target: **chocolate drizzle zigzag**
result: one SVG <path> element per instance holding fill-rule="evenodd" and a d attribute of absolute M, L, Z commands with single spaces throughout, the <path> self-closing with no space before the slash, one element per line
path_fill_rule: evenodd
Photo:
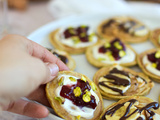
<path fill-rule="evenodd" d="M 115 75 L 117 74 L 118 75 L 119 74 L 129 78 L 130 80 L 128 73 L 117 69 L 118 68 L 113 68 L 115 69 L 111 70 L 109 74 L 104 76 L 104 78 L 106 78 L 110 81 L 103 81 L 99 82 L 99 85 L 106 87 L 112 90 L 121 94 L 122 95 L 123 95 L 123 91 L 117 88 L 111 87 L 105 84 L 105 82 L 108 82 L 115 85 L 124 86 L 129 86 L 131 84 L 129 80 L 127 79 L 121 78 L 118 76 Z"/>
<path fill-rule="evenodd" d="M 129 102 L 129 105 L 128 105 L 124 114 L 119 120 L 125 120 L 137 112 L 141 114 L 143 110 L 144 111 L 148 113 L 147 116 L 145 113 L 146 120 L 153 120 L 153 116 L 156 114 L 154 112 L 150 110 L 151 108 L 155 110 L 159 108 L 159 104 L 156 102 L 152 102 L 141 108 L 138 108 L 131 113 L 130 112 L 131 107 L 133 106 L 136 101 L 137 103 L 137 100 L 136 99 L 132 99 L 128 101 L 127 102 Z M 119 104 L 118 104 L 115 106 L 106 111 L 104 115 L 102 116 L 101 120 L 106 120 L 105 116 L 108 115 L 110 115 L 112 117 L 118 109 L 120 109 L 126 102 L 123 103 Z M 135 120 L 144 120 L 144 118 L 140 117 L 139 117 Z"/>

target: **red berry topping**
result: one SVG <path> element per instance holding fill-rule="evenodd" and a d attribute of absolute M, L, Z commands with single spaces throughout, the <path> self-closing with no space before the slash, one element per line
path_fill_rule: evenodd
<path fill-rule="evenodd" d="M 74 104 L 80 107 L 88 107 L 94 109 L 95 109 L 96 105 L 97 106 L 95 98 L 92 94 L 90 97 L 92 99 L 88 102 L 85 102 L 82 97 L 83 97 L 83 96 L 86 92 L 84 91 L 90 91 L 91 87 L 88 82 L 87 80 L 86 82 L 80 79 L 77 79 L 77 84 L 71 85 L 63 85 L 61 90 L 60 93 L 61 96 L 68 99 L 72 101 L 73 103 Z M 80 96 L 75 96 L 74 91 L 74 90 L 77 86 L 78 87 L 80 88 L 82 92 Z"/>
<path fill-rule="evenodd" d="M 157 58 L 155 58 L 155 52 L 147 55 L 149 61 L 155 63 L 157 60 Z"/>
<path fill-rule="evenodd" d="M 158 52 L 153 52 L 155 53 L 151 53 L 147 55 L 148 60 L 153 63 L 156 64 L 156 69 L 159 70 L 160 70 L 160 57 L 156 55 L 160 55 L 159 54 Z"/>
<path fill-rule="evenodd" d="M 111 53 L 115 60 L 119 60 L 121 57 L 119 53 L 119 52 L 123 50 L 124 51 L 126 51 L 125 45 L 120 41 L 121 40 L 117 38 L 115 39 L 111 42 L 109 47 L 105 47 L 105 45 L 101 46 L 99 49 L 99 53 L 106 53 L 107 51 L 111 51 Z"/>
<path fill-rule="evenodd" d="M 89 36 L 87 32 L 88 32 L 89 28 L 88 26 L 80 26 L 76 28 L 69 28 L 64 31 L 64 34 L 65 38 L 69 38 L 75 36 L 79 37 L 80 41 L 83 42 L 89 42 Z"/>

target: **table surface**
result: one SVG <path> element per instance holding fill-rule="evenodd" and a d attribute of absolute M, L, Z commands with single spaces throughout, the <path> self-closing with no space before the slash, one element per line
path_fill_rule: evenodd
<path fill-rule="evenodd" d="M 9 33 L 13 34 L 17 34 L 25 36 L 27 36 L 32 32 L 37 29 L 41 26 L 45 24 L 54 20 L 56 19 L 49 13 L 47 9 L 49 1 L 42 1 L 40 2 L 30 2 L 27 9 L 23 11 L 19 11 L 14 9 L 9 9 L 8 12 L 8 24 L 9 30 L 8 28 Z M 32 118 L 31 118 L 7 112 L 2 112 L 2 114 L 0 114 L 0 120 L 37 120 Z M 45 119 L 47 120 L 47 118 Z"/>

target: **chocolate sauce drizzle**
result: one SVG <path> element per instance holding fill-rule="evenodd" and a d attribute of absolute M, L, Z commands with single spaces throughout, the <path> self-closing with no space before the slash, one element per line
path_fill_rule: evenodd
<path fill-rule="evenodd" d="M 117 22 L 113 19 L 110 20 L 102 26 L 102 33 L 105 33 L 105 29 L 111 25 L 111 24 Z"/>
<path fill-rule="evenodd" d="M 132 27 L 136 25 L 137 24 L 133 21 L 127 21 L 125 22 L 120 24 L 118 27 L 120 29 L 127 33 L 129 33 L 129 31 Z"/>
<path fill-rule="evenodd" d="M 121 74 L 125 76 L 129 77 L 129 74 L 127 72 L 119 70 L 116 68 L 112 68 L 114 69 L 109 72 L 112 73 L 116 73 Z"/>
<path fill-rule="evenodd" d="M 111 74 L 107 74 L 109 75 L 104 76 L 104 78 L 111 79 L 114 81 L 109 83 L 111 83 L 116 85 L 120 85 L 127 86 L 131 84 L 130 81 L 129 81 L 126 79 L 121 78 Z"/>
<path fill-rule="evenodd" d="M 63 63 L 67 64 L 68 62 L 68 61 L 67 57 L 64 56 L 57 53 L 58 52 L 53 52 L 53 54 L 59 58 Z"/>
<path fill-rule="evenodd" d="M 117 88 L 109 87 L 111 86 L 106 85 L 104 81 L 103 82 L 99 82 L 99 86 L 100 85 L 104 86 L 108 88 L 121 94 L 122 95 L 123 95 L 123 91 Z"/>
<path fill-rule="evenodd" d="M 142 26 L 136 26 L 136 25 L 138 24 L 134 21 L 132 20 L 117 22 L 116 20 L 112 19 L 109 20 L 109 21 L 102 25 L 102 33 L 106 34 L 105 33 L 105 29 L 111 26 L 112 25 L 116 27 L 117 25 L 117 29 L 118 29 L 126 33 L 128 33 L 133 34 L 135 31 L 145 29 L 145 26 L 142 25 Z M 130 31 L 134 26 L 137 27 L 133 29 L 135 30 L 130 33 Z"/>
<path fill-rule="evenodd" d="M 145 120 L 141 117 L 140 117 L 135 120 Z"/>
<path fill-rule="evenodd" d="M 110 19 L 109 21 L 105 23 L 102 27 L 102 33 L 105 33 L 105 30 L 108 26 L 109 28 L 112 24 L 116 23 L 115 26 L 116 24 L 118 29 L 119 29 L 127 33 L 129 33 L 129 31 L 132 27 L 136 25 L 136 22 L 134 21 L 127 21 L 119 23 L 115 20 L 114 19 Z M 136 29 L 144 29 L 144 26 L 140 27 Z M 117 25 L 117 24 L 118 24 L 119 25 Z"/>
<path fill-rule="evenodd" d="M 125 103 L 121 103 L 123 104 L 119 104 L 115 106 L 107 111 L 106 112 L 102 117 L 101 120 L 106 120 L 105 117 L 107 115 L 111 115 L 112 117 L 114 113 L 123 106 L 124 106 Z M 127 116 L 129 112 L 130 107 L 138 100 L 132 99 L 127 102 L 130 102 L 129 106 L 128 106 L 126 111 L 124 115 L 120 118 L 120 120 L 124 120 L 129 117 Z M 133 113 L 135 113 L 134 111 Z M 131 112 L 131 114 L 132 114 L 132 113 Z"/>
<path fill-rule="evenodd" d="M 106 87 L 114 91 L 120 93 L 118 94 L 123 95 L 123 91 L 117 88 L 111 87 L 105 84 L 105 82 L 107 82 L 111 83 L 115 85 L 119 85 L 120 87 L 120 85 L 127 86 L 131 85 L 131 82 L 129 80 L 122 78 L 119 77 L 113 74 L 120 74 L 125 76 L 129 78 L 130 78 L 129 74 L 127 74 L 129 73 L 121 70 L 117 70 L 119 69 L 115 68 L 113 69 L 109 72 L 110 73 L 104 76 L 103 77 L 107 79 L 111 79 L 111 81 L 105 81 L 99 82 L 99 85 Z M 145 79 L 141 78 L 145 83 L 146 85 L 147 83 L 147 81 Z M 136 79 L 140 76 L 136 75 L 135 78 Z M 135 86 L 139 84 L 135 83 Z"/>
<path fill-rule="evenodd" d="M 121 78 L 117 76 L 113 75 L 113 73 L 121 74 L 125 76 L 129 77 L 128 73 L 123 71 L 121 71 L 116 68 L 115 68 L 109 72 L 109 74 L 104 76 L 104 78 L 111 79 L 111 81 L 106 81 L 115 85 L 120 85 L 127 86 L 131 84 L 129 80 L 122 78 Z M 117 88 L 111 87 L 105 84 L 105 81 L 101 81 L 103 82 L 99 82 L 99 86 L 100 85 L 104 86 L 112 90 L 121 94 L 122 95 L 123 95 L 123 91 Z"/>
<path fill-rule="evenodd" d="M 128 101 L 126 102 L 131 102 L 130 103 L 127 108 L 125 113 L 124 114 L 119 120 L 125 120 L 131 116 L 135 113 L 137 112 L 141 114 L 142 111 L 148 112 L 149 115 L 144 116 L 146 117 L 146 120 L 153 120 L 153 115 L 154 117 L 155 113 L 149 109 L 153 108 L 155 110 L 159 108 L 159 104 L 156 102 L 152 102 L 141 108 L 139 109 L 138 107 L 136 110 L 129 114 L 131 106 L 137 101 L 136 99 L 132 99 Z M 125 101 L 124 103 L 118 104 L 107 111 L 106 112 L 102 117 L 101 120 L 106 120 L 105 116 L 108 115 L 113 116 L 114 113 L 123 106 L 124 106 L 125 102 L 126 103 Z M 139 117 L 135 120 L 145 120 L 141 117 Z"/>
<path fill-rule="evenodd" d="M 146 85 L 147 83 L 147 81 L 145 79 L 141 78 L 145 83 Z M 135 75 L 136 79 L 140 76 L 136 75 L 136 77 Z"/>
<path fill-rule="evenodd" d="M 154 112 L 150 110 L 151 108 L 155 109 L 155 110 L 159 108 L 159 104 L 157 102 L 153 102 L 148 104 L 147 105 L 139 110 L 140 113 L 144 110 L 148 112 L 149 116 L 145 116 L 147 117 L 147 120 L 153 120 L 153 116 L 156 114 Z"/>

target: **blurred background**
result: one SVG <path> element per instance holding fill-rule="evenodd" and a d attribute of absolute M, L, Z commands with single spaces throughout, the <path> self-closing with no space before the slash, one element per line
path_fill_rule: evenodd
<path fill-rule="evenodd" d="M 0 25 L 5 24 L 4 28 L 8 28 L 8 33 L 13 33 L 22 35 L 26 36 L 28 35 L 36 29 L 45 24 L 54 20 L 62 18 L 68 16 L 76 14 L 95 13 L 103 13 L 105 14 L 110 13 L 129 14 L 133 12 L 144 12 L 145 10 L 145 13 L 150 14 L 160 15 L 160 8 L 159 6 L 160 0 L 109 0 L 0 0 L 1 2 L 5 1 L 9 1 L 8 2 L 2 5 L 1 4 Z M 8 10 L 6 7 L 7 4 Z"/>
<path fill-rule="evenodd" d="M 44 25 L 50 22 L 55 21 L 59 19 L 62 19 L 68 16 L 86 14 L 93 14 L 104 13 L 104 15 L 107 15 L 107 13 L 113 13 L 113 15 L 129 15 L 133 13 L 139 13 L 146 14 L 149 16 L 151 14 L 156 16 L 160 16 L 160 0 L 0 0 L 0 38 L 7 34 L 17 34 L 22 35 L 27 37 L 27 36 L 35 30 Z M 0 120 L 35 120 L 35 119 L 22 116 L 6 112 L 3 112 L 0 116 Z M 49 120 L 49 118 L 45 118 L 45 120 Z"/>

